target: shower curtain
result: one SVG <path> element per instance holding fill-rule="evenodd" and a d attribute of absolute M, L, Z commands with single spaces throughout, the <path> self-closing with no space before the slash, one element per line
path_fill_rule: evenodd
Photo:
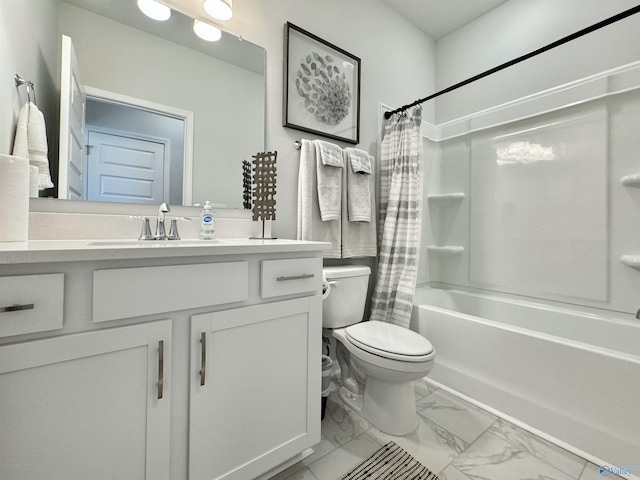
<path fill-rule="evenodd" d="M 394 115 L 386 121 L 384 136 L 381 147 L 381 161 L 380 176 L 381 182 L 379 223 L 380 227 L 380 252 L 378 260 L 377 279 L 373 295 L 370 320 L 378 320 L 396 324 L 408 328 L 410 323 L 413 297 L 415 289 L 421 225 L 420 203 L 421 181 L 421 138 L 420 134 L 421 116 L 421 108 L 417 107 L 409 116 L 406 112 Z"/>

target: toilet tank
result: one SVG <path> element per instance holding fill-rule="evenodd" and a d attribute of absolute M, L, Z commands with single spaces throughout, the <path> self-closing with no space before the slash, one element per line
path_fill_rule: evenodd
<path fill-rule="evenodd" d="M 333 266 L 323 268 L 323 272 L 330 284 L 330 293 L 323 301 L 323 328 L 342 328 L 362 321 L 371 270 L 368 266 L 351 265 Z"/>

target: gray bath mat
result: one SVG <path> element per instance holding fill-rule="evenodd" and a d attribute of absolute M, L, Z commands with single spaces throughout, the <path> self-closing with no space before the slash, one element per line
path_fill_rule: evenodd
<path fill-rule="evenodd" d="M 438 480 L 438 477 L 396 444 L 394 442 L 390 442 L 383 447 L 366 460 L 345 475 L 341 476 L 338 480 Z"/>

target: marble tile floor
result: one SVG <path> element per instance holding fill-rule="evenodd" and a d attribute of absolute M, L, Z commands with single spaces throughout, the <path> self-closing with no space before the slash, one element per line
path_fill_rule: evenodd
<path fill-rule="evenodd" d="M 389 441 L 394 441 L 437 475 L 440 480 L 508 480 L 529 479 L 552 480 L 597 480 L 602 478 L 599 467 L 453 395 L 433 387 L 422 381 L 417 381 L 415 391 L 419 425 L 416 431 L 404 437 L 395 437 L 382 433 L 342 404 L 336 391 L 329 396 L 322 426 L 321 442 L 314 447 L 314 454 L 275 476 L 270 480 L 335 480 L 368 457 Z M 610 474 L 610 478 L 621 478 Z"/>

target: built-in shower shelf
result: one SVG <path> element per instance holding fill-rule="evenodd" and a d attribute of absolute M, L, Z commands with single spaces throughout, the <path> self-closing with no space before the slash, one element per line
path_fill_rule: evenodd
<path fill-rule="evenodd" d="M 624 255 L 621 257 L 621 261 L 623 264 L 633 268 L 640 269 L 640 255 Z"/>
<path fill-rule="evenodd" d="M 640 188 L 640 174 L 636 174 L 632 175 L 629 175 L 625 176 L 620 179 L 620 183 L 625 186 Z"/>
<path fill-rule="evenodd" d="M 456 193 L 436 194 L 427 194 L 427 201 L 433 204 L 444 205 L 463 200 L 465 198 L 465 194 L 461 192 Z"/>
<path fill-rule="evenodd" d="M 464 251 L 464 247 L 460 246 L 448 246 L 426 245 L 427 252 L 436 254 L 445 255 L 453 255 L 462 254 Z"/>

